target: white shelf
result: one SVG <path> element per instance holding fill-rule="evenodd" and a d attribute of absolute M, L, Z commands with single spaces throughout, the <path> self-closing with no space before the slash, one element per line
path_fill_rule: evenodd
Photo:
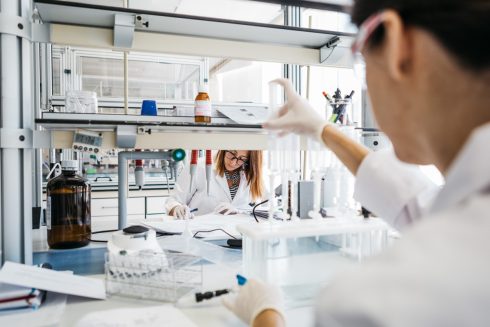
<path fill-rule="evenodd" d="M 71 149 L 73 140 L 73 132 L 79 129 L 86 129 L 101 132 L 103 140 L 101 148 L 108 149 L 117 148 L 116 141 L 116 127 L 122 125 L 133 125 L 141 128 L 146 132 L 137 134 L 135 148 L 146 149 L 171 149 L 175 148 L 196 149 L 228 149 L 261 150 L 267 149 L 267 133 L 258 125 L 240 125 L 232 122 L 227 118 L 213 118 L 213 124 L 196 124 L 191 117 L 157 117 L 133 115 L 76 114 L 58 113 L 43 113 L 42 119 L 36 119 L 37 124 L 45 129 L 49 136 L 50 144 L 43 144 L 48 148 Z M 150 128 L 152 133 L 147 133 Z"/>
<path fill-rule="evenodd" d="M 237 58 L 242 59 L 270 61 L 299 64 L 320 65 L 320 50 L 332 37 L 339 36 L 340 42 L 324 64 L 340 67 L 349 67 L 351 63 L 349 53 L 353 35 L 346 33 L 312 29 L 202 17 L 95 5 L 71 2 L 48 0 L 36 0 L 35 5 L 44 24 L 51 24 L 50 39 L 52 43 L 97 47 L 114 48 L 112 31 L 115 15 L 131 15 L 148 21 L 148 27 L 136 26 L 131 50 L 161 52 Z"/>

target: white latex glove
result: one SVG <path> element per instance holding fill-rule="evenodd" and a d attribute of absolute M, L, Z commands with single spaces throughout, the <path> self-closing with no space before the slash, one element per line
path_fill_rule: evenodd
<path fill-rule="evenodd" d="M 258 280 L 253 279 L 249 279 L 245 285 L 241 287 L 238 294 L 231 294 L 224 297 L 222 301 L 225 306 L 247 324 L 252 325 L 256 317 L 265 310 L 269 309 L 277 311 L 284 319 L 283 309 L 284 303 L 281 290 L 277 286 L 266 284 Z"/>
<path fill-rule="evenodd" d="M 312 137 L 316 140 L 321 142 L 322 141 L 321 137 L 324 127 L 330 123 L 323 119 L 312 107 L 307 100 L 295 92 L 291 83 L 288 79 L 281 78 L 272 81 L 269 83 L 276 83 L 282 85 L 284 88 L 287 100 L 285 104 L 279 108 L 277 117 L 271 118 L 262 125 L 266 128 L 279 131 L 280 135 L 291 133 L 301 134 Z"/>
<path fill-rule="evenodd" d="M 190 209 L 188 206 L 184 205 L 178 205 L 173 208 L 173 216 L 177 218 L 178 219 L 192 219 L 193 217 L 192 212 L 191 214 Z"/>
<path fill-rule="evenodd" d="M 218 204 L 214 210 L 214 212 L 219 213 L 225 215 L 233 215 L 238 213 L 238 210 L 229 203 L 225 202 L 221 202 L 223 203 Z"/>

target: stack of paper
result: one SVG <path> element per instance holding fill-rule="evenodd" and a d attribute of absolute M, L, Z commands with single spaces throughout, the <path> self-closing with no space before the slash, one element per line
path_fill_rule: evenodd
<path fill-rule="evenodd" d="M 45 292 L 37 289 L 17 286 L 3 283 L 0 283 L 0 313 L 5 313 L 12 312 L 24 309 L 36 309 L 40 306 L 42 302 L 45 297 Z"/>

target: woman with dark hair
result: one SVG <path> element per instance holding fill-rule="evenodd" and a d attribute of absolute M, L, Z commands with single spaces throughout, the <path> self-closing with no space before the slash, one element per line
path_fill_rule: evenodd
<path fill-rule="evenodd" d="M 332 282 L 317 300 L 316 326 L 485 326 L 490 324 L 490 264 L 488 253 L 490 246 L 490 97 L 490 0 L 354 0 L 352 19 L 360 28 L 352 47 L 354 54 L 364 57 L 368 90 L 377 122 L 392 142 L 395 156 L 385 152 L 371 153 L 365 148 L 347 138 L 332 125 L 320 118 L 307 102 L 293 91 L 291 84 L 284 80 L 276 81 L 285 87 L 287 102 L 279 117 L 266 123 L 266 127 L 284 132 L 297 132 L 322 140 L 356 176 L 356 195 L 362 204 L 397 227 L 406 227 L 402 239 L 382 255 Z M 281 294 L 277 287 L 250 279 L 236 297 L 225 300 L 225 304 L 243 320 L 255 326 L 284 326 Z M 427 192 L 431 186 L 408 164 L 433 164 L 445 175 L 446 183 L 428 206 L 422 204 L 420 195 Z"/>
<path fill-rule="evenodd" d="M 238 213 L 240 209 L 250 209 L 250 204 L 261 200 L 264 196 L 262 169 L 262 151 L 231 150 L 219 150 L 216 155 L 214 167 L 209 187 L 209 196 L 207 192 L 207 184 L 204 165 L 199 165 L 191 187 L 189 169 L 184 169 L 178 179 L 174 195 L 167 200 L 166 207 L 168 214 L 181 219 L 192 217 L 191 210 L 198 209 L 197 214 L 202 215 L 212 212 L 220 213 L 226 215 Z"/>

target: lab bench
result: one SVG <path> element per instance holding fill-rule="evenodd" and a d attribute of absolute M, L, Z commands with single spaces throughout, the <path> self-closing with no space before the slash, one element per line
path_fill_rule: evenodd
<path fill-rule="evenodd" d="M 75 274 L 86 275 L 96 278 L 104 279 L 104 258 L 107 251 L 105 243 L 98 243 L 92 242 L 87 246 L 79 249 L 42 251 L 34 254 L 34 264 L 48 262 L 57 270 L 72 270 Z M 104 301 L 88 299 L 69 295 L 67 303 L 60 325 L 64 327 L 73 326 L 85 315 L 91 312 L 106 310 L 126 308 L 142 308 L 167 304 L 161 302 L 129 298 L 118 296 L 112 296 Z M 198 326 L 246 326 L 237 317 L 220 304 L 208 305 L 204 304 L 199 307 L 179 308 L 188 318 Z M 211 263 L 202 259 L 203 269 L 203 290 L 211 290 L 232 287 L 236 284 L 236 270 L 225 265 Z M 289 326 L 313 326 L 313 311 L 311 307 L 292 308 L 286 311 L 286 319 Z M 225 246 L 226 240 L 208 240 L 213 244 Z M 241 251 L 234 251 L 240 255 Z"/>
<path fill-rule="evenodd" d="M 85 315 L 92 312 L 115 309 L 130 308 L 143 308 L 165 304 L 166 303 L 144 300 L 140 300 L 122 297 L 111 297 L 104 301 L 96 300 L 91 300 L 79 297 L 69 296 L 65 310 L 61 321 L 60 326 L 67 327 L 73 326 Z M 208 305 L 204 304 L 200 307 L 184 308 L 179 308 L 188 318 L 198 326 L 207 327 L 234 326 L 239 327 L 248 326 L 239 320 L 234 314 L 229 311 L 222 305 Z M 210 290 L 220 289 L 233 286 L 236 282 L 235 272 L 221 265 L 211 264 L 203 266 L 203 289 Z M 304 327 L 313 326 L 313 307 L 300 307 L 285 310 L 285 318 L 288 326 L 300 326 Z M 103 278 L 103 275 L 95 275 L 96 278 Z"/>

